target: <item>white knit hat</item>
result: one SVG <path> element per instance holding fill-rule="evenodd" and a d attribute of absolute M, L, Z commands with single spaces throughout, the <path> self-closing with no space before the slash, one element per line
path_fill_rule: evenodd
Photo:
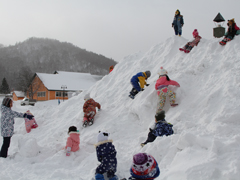
<path fill-rule="evenodd" d="M 84 96 L 84 100 L 87 100 L 91 98 L 90 95 L 90 93 L 88 93 Z"/>
<path fill-rule="evenodd" d="M 108 140 L 109 133 L 103 132 L 99 132 L 98 136 L 97 137 L 97 142 L 106 141 Z"/>
<path fill-rule="evenodd" d="M 162 68 L 164 67 L 161 67 L 159 73 L 157 74 L 162 75 L 167 75 L 169 73 L 164 69 Z"/>

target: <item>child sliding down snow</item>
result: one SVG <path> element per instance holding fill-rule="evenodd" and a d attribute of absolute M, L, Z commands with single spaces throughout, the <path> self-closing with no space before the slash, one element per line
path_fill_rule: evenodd
<path fill-rule="evenodd" d="M 68 137 L 65 149 L 67 150 L 66 156 L 70 156 L 70 152 L 73 151 L 71 152 L 75 152 L 79 150 L 80 138 L 80 134 L 76 127 L 75 126 L 71 126 L 68 131 L 69 137 Z"/>
<path fill-rule="evenodd" d="M 96 107 L 97 107 L 99 111 L 101 109 L 101 105 L 93 100 L 94 99 L 90 98 L 90 94 L 86 94 L 84 98 L 85 102 L 83 108 L 84 116 L 83 123 L 83 127 L 86 127 L 87 125 L 91 126 L 93 124 L 95 113 L 96 115 Z"/>
<path fill-rule="evenodd" d="M 176 96 L 175 92 L 171 91 L 168 87 L 169 85 L 173 85 L 179 87 L 181 86 L 175 81 L 171 80 L 170 79 L 167 74 L 168 74 L 166 70 L 162 68 L 161 66 L 160 71 L 158 74 L 160 75 L 158 80 L 157 81 L 155 85 L 155 89 L 157 90 L 158 98 L 157 110 L 156 112 L 158 113 L 162 111 L 166 100 L 166 96 L 169 96 L 170 100 L 170 103 L 173 107 L 179 104 L 175 103 Z"/>
<path fill-rule="evenodd" d="M 97 158 L 98 160 L 101 164 L 96 168 L 95 179 L 98 180 L 104 180 L 104 178 L 103 174 L 106 173 L 109 180 L 118 180 L 118 178 L 115 174 L 117 170 L 117 161 L 116 157 L 117 151 L 115 150 L 115 146 L 111 143 L 114 141 L 108 139 L 109 134 L 104 132 L 99 132 L 97 139 L 98 143 L 95 145 L 96 147 Z"/>
<path fill-rule="evenodd" d="M 180 51 L 184 51 L 185 53 L 189 53 L 195 45 L 196 47 L 200 41 L 201 37 L 202 36 L 199 36 L 197 29 L 195 29 L 192 34 L 193 34 L 194 39 L 195 38 L 193 41 L 187 43 L 183 48 L 179 48 Z"/>
<path fill-rule="evenodd" d="M 157 136 L 164 136 L 164 135 L 168 136 L 173 134 L 174 133 L 172 128 L 173 126 L 172 124 L 168 123 L 165 119 L 165 111 L 161 111 L 161 112 L 155 115 L 155 124 L 153 129 L 149 128 L 150 132 L 149 131 L 147 140 L 143 143 L 141 143 L 141 145 L 142 147 L 147 144 L 147 143 L 152 142 L 156 139 Z"/>
<path fill-rule="evenodd" d="M 150 84 L 147 84 L 145 80 L 146 80 L 151 76 L 151 72 L 149 71 L 145 71 L 147 72 L 140 72 L 133 76 L 130 81 L 133 87 L 130 93 L 129 97 L 133 99 L 134 99 L 135 95 L 139 92 L 145 90 L 143 89 L 145 84 L 147 86 Z M 140 82 L 140 86 L 139 84 Z"/>
<path fill-rule="evenodd" d="M 235 19 L 230 19 L 232 20 L 228 20 L 228 24 L 227 24 L 228 26 L 228 30 L 223 40 L 219 42 L 221 44 L 219 45 L 224 45 L 229 41 L 234 40 L 232 39 L 236 36 L 235 35 L 239 34 L 236 32 L 239 32 L 239 28 L 236 24 L 234 20 Z"/>
<path fill-rule="evenodd" d="M 33 118 L 31 120 L 26 117 L 24 118 L 25 122 L 25 125 L 27 133 L 30 133 L 32 131 L 30 130 L 38 127 L 38 124 L 36 122 L 34 117 L 30 111 L 29 110 L 24 114 L 31 115 Z"/>

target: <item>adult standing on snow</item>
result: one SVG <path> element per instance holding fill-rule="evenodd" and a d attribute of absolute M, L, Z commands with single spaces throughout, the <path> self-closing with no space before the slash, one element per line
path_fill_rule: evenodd
<path fill-rule="evenodd" d="M 181 36 L 182 34 L 182 28 L 184 24 L 183 16 L 181 15 L 179 10 L 177 9 L 175 13 L 174 20 L 173 19 L 172 27 L 174 27 L 175 33 L 175 35 L 177 35 Z"/>
<path fill-rule="evenodd" d="M 13 107 L 13 100 L 7 97 L 3 99 L 1 107 L 1 134 L 3 137 L 3 143 L 0 154 L 0 157 L 6 158 L 8 153 L 8 149 L 10 145 L 10 141 L 12 136 L 14 132 L 14 118 L 16 117 L 23 118 L 27 118 L 31 120 L 34 116 L 21 113 L 14 111 L 11 110 L 12 105 Z"/>

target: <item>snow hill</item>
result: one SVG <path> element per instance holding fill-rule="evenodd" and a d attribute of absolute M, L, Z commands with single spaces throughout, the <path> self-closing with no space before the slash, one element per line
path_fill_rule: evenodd
<path fill-rule="evenodd" d="M 57 106 L 57 102 L 38 102 L 35 107 L 21 107 L 18 102 L 14 104 L 14 110 L 23 112 L 29 108 L 34 115 L 40 127 L 30 133 L 26 133 L 23 119 L 15 119 L 15 133 L 12 139 L 9 152 L 10 158 L 0 160 L 0 179 L 74 179 L 89 180 L 93 179 L 96 168 L 98 164 L 94 145 L 99 130 L 111 133 L 110 139 L 112 139 L 117 151 L 118 165 L 117 175 L 121 178 L 130 176 L 129 169 L 132 162 L 132 157 L 135 153 L 144 152 L 151 154 L 155 157 L 159 165 L 161 173 L 157 180 L 238 180 L 240 176 L 240 123 L 239 119 L 240 113 L 239 109 L 240 105 L 240 37 L 236 37 L 224 47 L 218 44 L 220 39 L 203 40 L 188 54 L 179 51 L 178 48 L 184 45 L 188 40 L 182 37 L 174 36 L 153 47 L 146 53 L 137 53 L 126 57 L 118 63 L 112 72 L 94 85 L 90 90 L 72 98 Z M 166 120 L 174 125 L 174 135 L 166 137 L 159 137 L 153 142 L 142 148 L 139 143 L 146 141 L 149 127 L 153 124 L 157 103 L 157 96 L 154 86 L 158 77 L 157 73 L 162 65 L 167 70 L 170 78 L 180 83 L 181 87 L 175 89 L 179 106 L 172 108 L 168 102 L 165 106 Z M 84 102 L 83 97 L 88 91 L 97 102 L 102 105 L 102 110 L 97 113 L 93 126 L 82 129 L 82 107 Z M 150 70 L 152 74 L 148 81 L 150 85 L 133 100 L 127 97 L 131 89 L 130 78 L 137 73 L 145 70 Z M 72 153 L 70 157 L 66 157 L 64 151 L 60 149 L 66 145 L 68 126 L 76 125 L 80 130 L 80 152 Z"/>

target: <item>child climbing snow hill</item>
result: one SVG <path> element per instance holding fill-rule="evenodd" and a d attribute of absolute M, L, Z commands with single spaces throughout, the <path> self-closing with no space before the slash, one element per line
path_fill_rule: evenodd
<path fill-rule="evenodd" d="M 94 118 L 96 114 L 96 107 L 97 107 L 99 111 L 101 109 L 101 105 L 97 102 L 94 101 L 90 96 L 90 94 L 86 94 L 84 98 L 85 102 L 83 106 L 84 117 L 83 122 L 83 127 L 86 127 L 87 125 L 91 126 L 93 124 Z"/>
<path fill-rule="evenodd" d="M 190 42 L 187 43 L 183 48 L 179 48 L 180 51 L 184 51 L 185 53 L 189 53 L 195 45 L 196 47 L 200 41 L 201 37 L 200 35 L 199 37 L 199 34 L 197 30 L 198 29 L 195 29 L 192 34 L 193 34 L 194 40 Z"/>
<path fill-rule="evenodd" d="M 174 85 L 175 86 L 180 87 L 179 83 L 175 81 L 171 80 L 170 79 L 167 74 L 168 74 L 166 70 L 162 68 L 161 66 L 160 71 L 158 74 L 160 75 L 158 80 L 157 81 L 155 85 L 155 89 L 157 90 L 158 98 L 157 110 L 156 113 L 158 113 L 162 111 L 166 100 L 166 98 L 168 95 L 170 99 L 170 103 L 173 107 L 179 104 L 175 103 L 176 95 L 176 93 L 170 90 L 168 86 L 170 85 Z"/>
<path fill-rule="evenodd" d="M 32 131 L 30 130 L 38 127 L 38 123 L 37 125 L 35 118 L 33 117 L 31 120 L 27 118 L 24 118 L 25 122 L 25 125 L 27 133 L 30 133 Z M 34 116 L 33 115 L 28 109 L 28 112 L 27 110 L 25 114 L 30 115 Z"/>
<path fill-rule="evenodd" d="M 227 26 L 228 24 L 228 30 L 223 40 L 218 43 L 221 45 L 226 45 L 227 42 L 233 40 L 235 36 L 239 30 L 239 28 L 236 24 L 234 19 L 230 19 L 232 20 L 229 20 Z"/>
<path fill-rule="evenodd" d="M 172 130 L 173 125 L 169 123 L 165 120 L 165 111 L 161 111 L 161 112 L 155 115 L 155 124 L 153 129 L 149 128 L 150 132 L 148 133 L 148 137 L 146 141 L 143 143 L 141 143 L 141 145 L 142 147 L 147 144 L 147 143 L 152 142 L 156 139 L 157 136 L 164 136 L 164 135 L 168 136 L 173 134 L 174 133 L 173 128 Z"/>
<path fill-rule="evenodd" d="M 70 156 L 70 152 L 73 151 L 71 152 L 75 152 L 79 150 L 80 138 L 80 134 L 76 127 L 75 126 L 71 126 L 68 131 L 69 137 L 68 136 L 65 148 L 67 151 L 66 156 Z"/>
<path fill-rule="evenodd" d="M 96 169 L 95 178 L 97 180 L 104 180 L 104 178 L 103 174 L 106 173 L 109 180 L 118 180 L 118 178 L 115 174 L 117 170 L 117 161 L 116 157 L 117 151 L 115 150 L 115 146 L 111 143 L 113 142 L 112 140 L 108 140 L 109 133 L 103 132 L 99 132 L 97 139 L 98 143 L 94 146 L 96 146 L 96 152 L 98 161 L 101 163 Z"/>
<path fill-rule="evenodd" d="M 144 85 L 148 86 L 149 84 L 146 83 L 146 80 L 151 76 L 151 72 L 149 71 L 145 71 L 147 72 L 140 72 L 133 76 L 130 81 L 133 87 L 130 93 L 129 97 L 133 99 L 134 99 L 135 95 L 139 93 L 137 92 L 143 91 Z"/>
<path fill-rule="evenodd" d="M 175 13 L 174 20 L 173 19 L 172 27 L 174 27 L 175 35 L 177 35 L 181 36 L 182 34 L 182 27 L 184 24 L 183 16 L 181 15 L 179 10 L 177 9 Z"/>

